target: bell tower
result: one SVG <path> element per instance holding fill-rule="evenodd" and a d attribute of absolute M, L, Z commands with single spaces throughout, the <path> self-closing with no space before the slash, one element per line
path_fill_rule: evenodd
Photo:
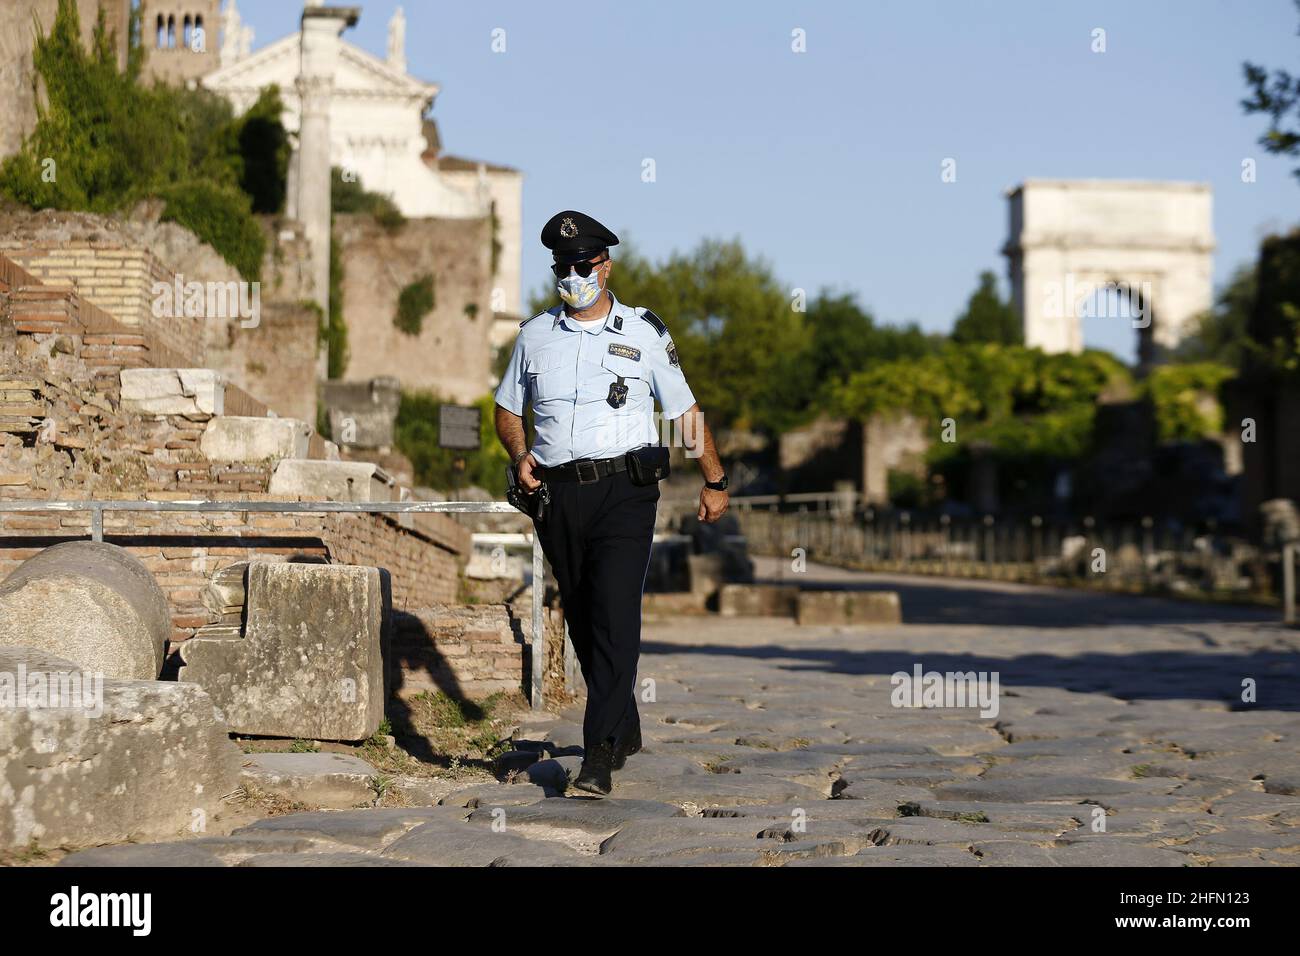
<path fill-rule="evenodd" d="M 220 66 L 222 14 L 220 0 L 140 0 L 140 25 L 141 43 L 145 50 L 145 75 L 172 84 L 187 84 Z"/>

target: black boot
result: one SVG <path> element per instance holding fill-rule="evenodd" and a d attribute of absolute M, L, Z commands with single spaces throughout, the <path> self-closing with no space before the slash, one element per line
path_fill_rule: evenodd
<path fill-rule="evenodd" d="M 614 750 L 608 742 L 604 742 L 586 750 L 580 771 L 574 783 L 576 789 L 601 796 L 608 795 L 612 789 L 611 772 L 613 768 Z"/>
<path fill-rule="evenodd" d="M 629 734 L 620 739 L 614 750 L 612 769 L 616 771 L 624 769 L 627 757 L 639 752 L 642 748 L 641 730 L 638 722 Z"/>

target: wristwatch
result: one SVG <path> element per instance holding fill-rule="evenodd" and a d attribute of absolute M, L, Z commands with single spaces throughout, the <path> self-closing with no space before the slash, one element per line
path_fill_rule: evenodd
<path fill-rule="evenodd" d="M 704 483 L 706 488 L 716 491 L 723 491 L 727 490 L 729 482 L 728 476 L 724 473 L 722 477 L 715 481 L 705 481 Z"/>

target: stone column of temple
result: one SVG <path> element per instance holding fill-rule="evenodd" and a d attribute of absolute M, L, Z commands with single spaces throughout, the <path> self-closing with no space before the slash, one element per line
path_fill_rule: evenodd
<path fill-rule="evenodd" d="M 296 83 L 301 109 L 296 175 L 296 213 L 303 226 L 311 254 L 315 300 L 327 316 L 329 308 L 330 194 L 330 129 L 329 112 L 335 72 L 339 57 L 341 32 L 358 21 L 359 8 L 311 5 L 304 9 L 301 24 L 301 56 L 299 74 Z"/>

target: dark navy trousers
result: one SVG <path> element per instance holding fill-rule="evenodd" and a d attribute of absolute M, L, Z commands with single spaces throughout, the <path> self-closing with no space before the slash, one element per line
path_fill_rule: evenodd
<path fill-rule="evenodd" d="M 548 513 L 537 529 L 557 581 L 569 632 L 588 689 L 584 725 L 584 747 L 589 750 L 601 742 L 617 743 L 640 725 L 634 694 L 640 649 L 641 603 L 660 492 L 658 484 L 635 486 L 624 471 L 592 483 L 548 482 L 551 499 Z"/>

